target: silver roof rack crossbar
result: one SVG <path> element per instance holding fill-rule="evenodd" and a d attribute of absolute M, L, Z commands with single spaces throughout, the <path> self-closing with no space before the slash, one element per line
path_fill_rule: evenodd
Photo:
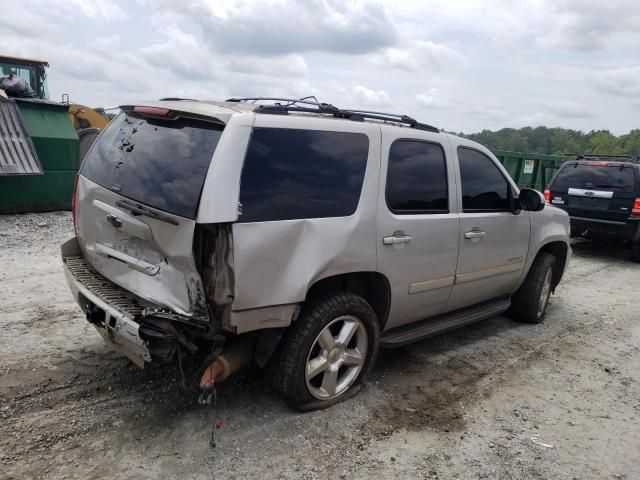
<path fill-rule="evenodd" d="M 409 116 L 372 111 L 362 110 L 340 109 L 330 104 L 318 102 L 316 98 L 312 96 L 299 99 L 273 97 L 253 97 L 233 98 L 226 100 L 230 102 L 253 103 L 264 101 L 276 102 L 269 105 L 257 105 L 254 111 L 258 113 L 287 115 L 290 112 L 318 113 L 329 114 L 339 118 L 348 119 L 354 121 L 363 121 L 367 119 L 403 124 L 416 129 L 438 133 L 440 131 L 435 127 L 421 123 Z"/>

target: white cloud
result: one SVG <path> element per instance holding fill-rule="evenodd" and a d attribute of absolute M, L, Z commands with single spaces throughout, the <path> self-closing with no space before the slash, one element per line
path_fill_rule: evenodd
<path fill-rule="evenodd" d="M 5 41 L 7 43 L 7 34 L 15 34 L 29 36 L 35 36 L 50 33 L 56 29 L 55 24 L 45 17 L 27 9 L 17 8 L 13 8 L 9 9 L 3 6 L 0 16 L 0 31 L 4 37 L 0 43 L 6 49 Z"/>
<path fill-rule="evenodd" d="M 637 36 L 640 31 L 640 11 L 637 0 L 561 0 L 544 5 L 549 8 L 549 15 L 544 17 L 545 21 L 541 28 L 538 39 L 541 43 L 551 45 L 559 48 L 586 51 L 605 47 L 608 41 L 623 33 L 631 32 Z"/>
<path fill-rule="evenodd" d="M 212 99 L 254 95 L 298 97 L 313 95 L 339 106 L 403 113 L 439 126 L 466 132 L 538 122 L 583 129 L 606 128 L 620 133 L 636 127 L 640 96 L 638 50 L 640 39 L 639 9 L 634 1 L 523 0 L 515 3 L 507 0 L 402 0 L 227 0 L 223 1 L 117 0 L 23 0 L 18 8 L 4 9 L 0 18 L 0 52 L 50 61 L 49 86 L 53 100 L 68 92 L 73 100 L 96 106 L 173 96 Z"/>
<path fill-rule="evenodd" d="M 631 97 L 640 98 L 640 65 L 632 67 L 626 67 L 595 72 L 591 74 L 591 78 L 597 89 L 606 93 L 624 97 Z"/>
<path fill-rule="evenodd" d="M 0 16 L 0 26 L 7 30 L 22 34 L 37 34 L 49 33 L 60 29 L 60 23 L 69 18 L 78 17 L 98 21 L 124 20 L 129 17 L 115 1 L 107 0 L 95 0 L 91 1 L 81 0 L 22 0 L 17 3 L 3 6 Z"/>
<path fill-rule="evenodd" d="M 344 2 L 331 0 L 265 0 L 258 2 L 230 1 L 226 3 L 202 0 L 195 0 L 186 7 L 180 2 L 164 2 L 162 7 L 179 15 L 187 17 L 202 28 L 205 40 L 219 52 L 229 52 L 272 55 L 311 51 L 323 51 L 341 53 L 360 53 L 373 51 L 394 44 L 397 33 L 384 8 L 378 3 L 359 1 Z"/>
<path fill-rule="evenodd" d="M 383 90 L 374 90 L 361 85 L 358 85 L 353 88 L 353 92 L 356 103 L 365 107 L 375 108 L 387 106 L 391 104 L 391 100 L 388 94 Z"/>
<path fill-rule="evenodd" d="M 289 78 L 294 77 L 306 77 L 309 72 L 308 66 L 303 56 L 298 54 L 289 54 L 276 57 L 268 57 L 253 55 L 246 55 L 239 58 L 235 56 L 229 56 L 225 57 L 226 66 L 230 71 L 252 75 L 256 74 L 269 75 L 276 75 Z"/>
<path fill-rule="evenodd" d="M 446 68 L 454 66 L 461 66 L 465 64 L 466 57 L 448 45 L 435 43 L 430 41 L 415 40 L 410 42 L 403 48 L 397 47 L 385 49 L 383 52 L 374 58 L 374 62 L 380 66 L 394 68 L 411 71 L 421 69 L 435 70 L 439 71 Z"/>
<path fill-rule="evenodd" d="M 561 100 L 557 101 L 546 103 L 546 110 L 559 117 L 570 118 L 584 118 L 593 116 L 593 114 L 586 106 L 586 105 L 574 102 Z"/>
<path fill-rule="evenodd" d="M 142 58 L 155 67 L 166 69 L 180 77 L 200 79 L 213 77 L 215 73 L 214 58 L 208 47 L 200 42 L 192 35 L 183 32 L 175 26 L 165 30 L 166 41 L 154 43 L 147 47 L 142 48 L 138 51 Z"/>
<path fill-rule="evenodd" d="M 427 29 L 438 33 L 451 30 L 490 39 L 498 47 L 510 50 L 537 45 L 561 50 L 586 52 L 606 48 L 611 41 L 617 41 L 626 35 L 632 36 L 636 42 L 640 39 L 640 11 L 637 0 L 523 0 L 516 2 L 509 0 L 428 0 L 405 0 L 396 3 L 403 20 L 416 29 Z"/>
<path fill-rule="evenodd" d="M 444 108 L 450 106 L 450 99 L 442 92 L 436 88 L 431 88 L 426 92 L 416 95 L 416 100 L 418 104 L 422 107 L 429 109 L 437 109 Z"/>
<path fill-rule="evenodd" d="M 503 109 L 487 106 L 471 106 L 467 112 L 472 115 L 478 119 L 482 121 L 498 122 L 502 122 L 509 117 L 508 113 Z"/>
<path fill-rule="evenodd" d="M 86 17 L 110 21 L 113 20 L 122 20 L 128 18 L 128 16 L 122 8 L 114 2 L 109 0 L 64 0 L 59 2 L 61 7 L 69 12 L 78 10 L 83 13 Z M 49 4 L 57 2 L 48 1 Z"/>

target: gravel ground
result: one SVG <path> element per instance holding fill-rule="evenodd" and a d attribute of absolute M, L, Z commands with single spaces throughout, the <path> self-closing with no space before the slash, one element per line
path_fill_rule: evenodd
<path fill-rule="evenodd" d="M 383 351 L 368 385 L 357 396 L 329 410 L 304 414 L 293 413 L 267 387 L 259 371 L 245 371 L 219 387 L 217 415 L 224 423 L 216 433 L 217 448 L 208 447 L 215 411 L 196 406 L 194 393 L 181 391 L 175 366 L 141 370 L 106 349 L 99 336 L 82 317 L 64 283 L 58 245 L 72 235 L 70 214 L 58 213 L 0 216 L 0 410 L 0 478 L 156 478 L 250 478 L 313 479 L 317 478 L 572 479 L 640 479 L 640 265 L 630 263 L 628 251 L 614 245 L 605 247 L 585 242 L 576 243 L 568 271 L 549 307 L 546 323 L 534 326 L 517 324 L 502 316 L 394 351 Z"/>

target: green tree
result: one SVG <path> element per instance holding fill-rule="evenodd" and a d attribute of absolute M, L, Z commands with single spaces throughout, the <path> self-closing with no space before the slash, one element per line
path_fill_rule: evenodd
<path fill-rule="evenodd" d="M 466 134 L 460 133 L 459 135 L 481 143 L 491 149 L 547 154 L 595 154 L 640 155 L 640 129 L 635 129 L 624 135 L 616 136 L 607 130 L 601 130 L 586 132 L 561 128 L 549 128 L 541 126 L 535 128 L 525 127 L 519 129 L 507 128 L 496 131 L 485 130 L 472 134 Z"/>

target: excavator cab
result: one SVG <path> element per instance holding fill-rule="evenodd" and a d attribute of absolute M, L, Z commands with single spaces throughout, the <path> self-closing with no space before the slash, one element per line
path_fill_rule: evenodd
<path fill-rule="evenodd" d="M 80 163 L 101 131 L 111 120 L 108 116 L 87 106 L 70 102 L 67 94 L 61 101 L 50 101 L 47 85 L 47 70 L 49 63 L 45 61 L 0 55 L 0 214 L 9 213 L 69 209 L 74 180 Z"/>
<path fill-rule="evenodd" d="M 48 100 L 49 96 L 46 78 L 46 69 L 50 65 L 45 61 L 16 57 L 0 56 L 0 77 L 7 77 L 14 75 L 25 80 L 31 88 L 37 99 Z"/>

